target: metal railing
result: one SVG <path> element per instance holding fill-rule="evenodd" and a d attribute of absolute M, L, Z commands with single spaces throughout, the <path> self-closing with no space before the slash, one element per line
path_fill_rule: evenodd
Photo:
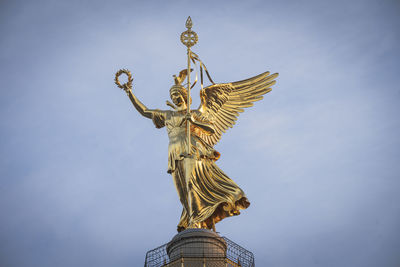
<path fill-rule="evenodd" d="M 253 267 L 255 266 L 253 253 L 245 249 L 239 245 L 224 236 L 223 238 L 226 243 L 227 247 L 226 253 L 226 257 L 220 257 L 220 252 L 218 257 L 215 256 L 219 253 L 216 252 L 214 257 L 212 252 L 208 252 L 206 256 L 200 248 L 196 254 L 196 250 L 191 247 L 193 253 L 189 256 L 170 259 L 167 253 L 167 247 L 169 243 L 163 245 L 147 252 L 144 267 L 165 267 L 180 266 L 190 267 L 192 262 L 203 262 L 205 266 L 209 267 L 216 266 L 239 267 Z"/>

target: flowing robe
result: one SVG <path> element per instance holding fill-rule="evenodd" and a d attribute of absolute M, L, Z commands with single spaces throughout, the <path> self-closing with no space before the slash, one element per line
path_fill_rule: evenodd
<path fill-rule="evenodd" d="M 213 225 L 226 217 L 232 216 L 240 214 L 240 209 L 245 209 L 250 205 L 244 193 L 235 182 L 233 182 L 214 162 L 221 156 L 213 147 L 209 145 L 196 134 L 196 131 L 202 130 L 191 125 L 191 153 L 194 158 L 188 159 L 183 157 L 187 149 L 186 122 L 183 122 L 186 112 L 172 111 L 157 111 L 153 113 L 152 121 L 158 129 L 166 126 L 169 138 L 168 157 L 168 168 L 167 172 L 172 175 L 183 209 L 181 217 L 178 226 L 178 232 L 190 227 L 195 227 L 212 229 Z M 186 179 L 186 166 L 185 161 L 191 160 L 190 174 Z M 192 225 L 189 226 L 189 210 L 192 210 L 191 219 Z M 193 111 L 192 114 L 197 115 Z"/>

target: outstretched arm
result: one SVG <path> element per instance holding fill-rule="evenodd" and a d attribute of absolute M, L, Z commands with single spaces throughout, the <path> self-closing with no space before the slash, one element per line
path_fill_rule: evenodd
<path fill-rule="evenodd" d="M 126 92 L 132 103 L 139 113 L 145 117 L 152 119 L 152 118 L 154 111 L 154 110 L 149 109 L 142 103 L 139 100 L 132 92 L 132 90 L 128 89 Z"/>

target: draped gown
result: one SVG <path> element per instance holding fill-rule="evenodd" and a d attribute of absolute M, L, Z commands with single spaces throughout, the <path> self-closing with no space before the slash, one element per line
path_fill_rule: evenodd
<path fill-rule="evenodd" d="M 191 125 L 191 153 L 193 157 L 190 173 L 190 177 L 186 180 L 185 159 L 183 156 L 187 149 L 187 145 L 186 122 L 183 122 L 186 111 L 165 111 L 157 110 L 152 117 L 153 122 L 157 128 L 166 127 L 169 139 L 168 156 L 168 168 L 167 172 L 171 174 L 181 203 L 183 207 L 182 213 L 177 229 L 181 231 L 189 227 L 204 228 L 212 229 L 214 224 L 227 217 L 240 214 L 240 209 L 246 209 L 250 204 L 244 193 L 235 182 L 230 179 L 214 162 L 221 156 L 215 149 L 200 138 L 196 132 L 202 129 Z M 191 111 L 195 118 L 200 119 L 199 111 Z M 192 211 L 191 217 L 192 225 L 189 225 L 189 210 Z M 187 200 L 189 195 L 191 200 Z"/>

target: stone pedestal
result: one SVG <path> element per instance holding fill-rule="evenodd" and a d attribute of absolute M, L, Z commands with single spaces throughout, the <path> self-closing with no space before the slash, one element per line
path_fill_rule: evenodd
<path fill-rule="evenodd" d="M 207 266 L 224 267 L 228 266 L 228 263 L 226 255 L 227 247 L 226 241 L 216 233 L 212 231 L 204 229 L 188 229 L 176 235 L 167 245 L 166 250 L 170 260 L 170 263 L 166 266 L 175 267 L 187 266 L 194 267 L 203 267 Z"/>
<path fill-rule="evenodd" d="M 171 241 L 146 253 L 145 267 L 254 267 L 254 258 L 253 254 L 232 241 L 226 237 L 222 237 L 218 234 L 212 231 L 205 229 L 189 229 L 175 235 Z"/>

